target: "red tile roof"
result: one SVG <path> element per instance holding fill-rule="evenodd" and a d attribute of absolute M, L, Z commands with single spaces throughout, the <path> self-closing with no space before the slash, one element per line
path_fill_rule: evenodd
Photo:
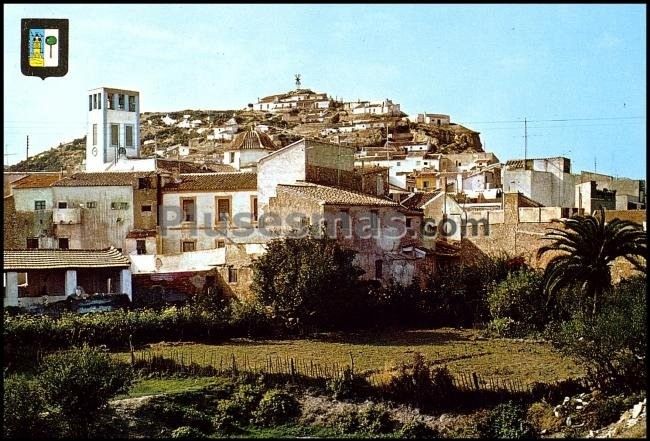
<path fill-rule="evenodd" d="M 132 230 L 127 234 L 126 238 L 133 239 L 140 239 L 150 237 L 154 237 L 157 235 L 157 231 L 154 229 L 149 230 L 143 229 L 133 229 L 135 230 Z"/>
<path fill-rule="evenodd" d="M 85 249 L 40 249 L 18 250 L 4 250 L 4 271 L 13 271 L 39 269 L 96 268 L 104 268 L 108 267 L 121 268 L 125 268 L 130 267 L 130 261 L 128 257 L 124 255 L 114 247 L 99 250 Z"/>
<path fill-rule="evenodd" d="M 180 183 L 173 182 L 166 184 L 163 190 L 168 192 L 187 191 L 207 191 L 211 190 L 224 191 L 234 191 L 257 190 L 257 173 L 246 173 L 236 172 L 234 173 L 211 173 L 179 174 Z"/>
<path fill-rule="evenodd" d="M 15 181 L 11 184 L 14 189 L 35 188 L 40 188 L 49 187 L 61 179 L 61 175 L 58 173 L 46 174 L 36 173 L 27 176 Z"/>
<path fill-rule="evenodd" d="M 98 186 L 132 186 L 136 178 L 156 176 L 155 172 L 94 172 L 90 173 L 77 173 L 71 176 L 64 178 L 52 185 L 55 187 L 75 187 Z"/>
<path fill-rule="evenodd" d="M 372 206 L 388 206 L 397 207 L 400 205 L 392 200 L 347 190 L 315 184 L 301 184 L 289 185 L 281 184 L 277 187 L 290 194 L 311 198 L 325 205 Z"/>
<path fill-rule="evenodd" d="M 417 210 L 422 209 L 423 206 L 430 201 L 440 193 L 439 189 L 432 192 L 426 192 L 428 193 L 420 192 L 414 193 L 413 195 L 403 201 L 402 200 L 402 205 L 407 208 L 411 210 Z"/>
<path fill-rule="evenodd" d="M 256 130 L 248 130 L 248 131 L 238 134 L 226 150 L 260 149 L 274 151 L 278 149 L 268 135 Z"/>

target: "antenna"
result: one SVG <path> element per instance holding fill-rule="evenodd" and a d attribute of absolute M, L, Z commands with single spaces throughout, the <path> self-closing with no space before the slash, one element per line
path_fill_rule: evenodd
<path fill-rule="evenodd" d="M 528 119 L 524 118 L 524 126 L 525 130 L 524 139 L 525 143 L 524 148 L 524 170 L 526 170 L 527 150 L 527 136 L 528 138 L 527 131 L 527 120 Z"/>
<path fill-rule="evenodd" d="M 295 74 L 295 79 L 296 89 L 299 89 L 301 85 L 301 74 Z"/>

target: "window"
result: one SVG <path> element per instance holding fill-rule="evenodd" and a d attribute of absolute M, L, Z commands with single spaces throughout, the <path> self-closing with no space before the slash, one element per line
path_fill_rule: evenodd
<path fill-rule="evenodd" d="M 228 270 L 228 282 L 231 283 L 237 283 L 238 277 L 238 273 L 236 268 L 234 268 L 230 267 Z"/>
<path fill-rule="evenodd" d="M 118 94 L 118 110 L 124 110 L 125 108 L 125 95 L 123 94 Z"/>
<path fill-rule="evenodd" d="M 90 201 L 86 203 L 86 208 L 97 208 L 97 202 L 95 201 Z"/>
<path fill-rule="evenodd" d="M 92 97 L 93 95 L 93 109 L 97 109 L 97 94 L 93 94 Z"/>
<path fill-rule="evenodd" d="M 421 161 L 416 161 L 416 166 L 417 166 L 421 165 Z"/>
<path fill-rule="evenodd" d="M 196 245 L 194 241 L 182 241 L 182 252 L 190 252 L 195 251 L 195 245 Z"/>
<path fill-rule="evenodd" d="M 39 247 L 39 240 L 36 236 L 36 238 L 27 238 L 27 249 L 38 249 Z"/>
<path fill-rule="evenodd" d="M 378 224 L 379 212 L 378 210 L 371 210 L 370 215 L 371 213 L 371 228 L 374 229 L 378 228 Z"/>
<path fill-rule="evenodd" d="M 97 124 L 93 124 L 92 133 L 92 145 L 95 146 L 97 145 Z"/>
<path fill-rule="evenodd" d="M 253 196 L 252 198 L 251 196 L 251 205 L 252 221 L 257 223 L 258 219 L 258 204 L 257 197 Z"/>
<path fill-rule="evenodd" d="M 376 260 L 375 263 L 375 279 L 382 279 L 383 277 L 383 261 L 381 260 Z"/>
<path fill-rule="evenodd" d="M 426 162 L 425 160 L 424 165 L 427 166 L 428 164 L 427 160 Z"/>
<path fill-rule="evenodd" d="M 146 240 L 142 239 L 137 239 L 136 242 L 136 251 L 138 255 L 142 255 L 146 254 Z"/>
<path fill-rule="evenodd" d="M 423 181 L 423 188 L 428 188 L 429 181 L 428 183 L 428 181 Z"/>
<path fill-rule="evenodd" d="M 114 210 L 124 210 L 128 209 L 128 202 L 112 202 L 111 205 L 111 209 Z"/>
<path fill-rule="evenodd" d="M 396 166 L 400 166 L 401 164 L 402 163 L 398 161 L 396 164 Z"/>
<path fill-rule="evenodd" d="M 138 189 L 150 189 L 151 187 L 151 183 L 150 179 L 145 177 L 146 178 L 138 178 Z"/>
<path fill-rule="evenodd" d="M 220 239 L 216 239 L 216 248 L 225 248 L 225 240 Z"/>
<path fill-rule="evenodd" d="M 107 97 L 107 109 L 114 110 L 115 110 L 115 98 L 114 94 L 107 94 L 106 99 Z"/>
<path fill-rule="evenodd" d="M 300 222 L 301 228 L 304 228 L 310 226 L 310 220 L 308 216 L 303 216 L 300 218 Z"/>
<path fill-rule="evenodd" d="M 406 227 L 409 228 L 412 226 L 412 219 L 410 218 L 406 218 Z"/>
<path fill-rule="evenodd" d="M 64 209 L 68 208 L 68 206 L 67 202 L 63 201 L 59 201 L 58 204 L 58 208 L 60 209 Z"/>
<path fill-rule="evenodd" d="M 35 202 L 35 210 L 44 210 L 46 209 L 45 202 L 46 201 L 40 200 L 36 201 Z"/>
<path fill-rule="evenodd" d="M 69 249 L 69 239 L 67 238 L 59 238 L 58 241 L 58 248 L 61 249 Z"/>
<path fill-rule="evenodd" d="M 224 198 L 217 198 L 217 222 L 227 222 L 230 218 L 231 213 L 230 212 L 230 199 Z"/>
<path fill-rule="evenodd" d="M 100 93 L 97 94 L 98 98 L 98 109 L 101 109 L 102 98 L 102 94 Z"/>
<path fill-rule="evenodd" d="M 132 147 L 134 146 L 133 133 L 133 126 L 131 125 L 125 125 L 125 143 L 126 147 Z"/>
<path fill-rule="evenodd" d="M 184 222 L 195 222 L 195 201 L 192 197 L 192 199 L 182 199 L 182 203 L 183 219 Z"/>
<path fill-rule="evenodd" d="M 111 146 L 117 146 L 119 141 L 119 125 L 117 124 L 111 124 Z"/>
<path fill-rule="evenodd" d="M 89 111 L 92 111 L 92 103 L 93 105 L 92 101 L 93 99 L 92 95 L 89 95 Z"/>
<path fill-rule="evenodd" d="M 141 205 L 141 212 L 144 214 L 151 214 L 152 210 L 152 205 L 150 204 L 145 204 Z"/>
<path fill-rule="evenodd" d="M 230 163 L 234 163 L 235 161 L 235 152 L 230 152 L 230 157 L 229 161 Z"/>
<path fill-rule="evenodd" d="M 128 99 L 128 106 L 129 106 L 128 110 L 131 112 L 135 112 L 136 110 L 136 97 L 134 96 L 130 96 L 129 94 Z"/>

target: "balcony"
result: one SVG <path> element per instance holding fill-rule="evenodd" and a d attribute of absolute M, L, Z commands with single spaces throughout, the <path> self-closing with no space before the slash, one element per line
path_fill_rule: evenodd
<path fill-rule="evenodd" d="M 53 224 L 81 224 L 81 212 L 80 208 L 53 208 Z"/>

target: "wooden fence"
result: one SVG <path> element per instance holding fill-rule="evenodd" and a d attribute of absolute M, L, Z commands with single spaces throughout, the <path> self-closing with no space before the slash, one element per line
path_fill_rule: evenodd
<path fill-rule="evenodd" d="M 350 362 L 345 364 L 334 362 L 327 364 L 286 356 L 267 357 L 262 363 L 258 360 L 251 362 L 246 355 L 237 358 L 234 353 L 226 356 L 215 351 L 204 352 L 199 356 L 179 350 L 171 350 L 164 355 L 151 351 L 135 351 L 131 353 L 131 362 L 137 367 L 155 371 L 163 371 L 171 373 L 183 373 L 209 376 L 247 374 L 262 374 L 297 383 L 323 382 L 335 378 L 340 378 L 346 373 L 365 377 L 373 387 L 384 387 L 390 379 L 391 375 L 377 375 L 382 371 L 355 372 L 354 358 L 350 353 Z M 519 378 L 513 377 L 506 378 L 493 376 L 486 377 L 475 372 L 454 372 L 452 376 L 453 385 L 460 391 L 479 391 L 484 390 L 513 393 L 525 393 L 531 391 L 531 384 Z M 453 359 L 435 360 L 430 365 L 443 365 Z"/>

